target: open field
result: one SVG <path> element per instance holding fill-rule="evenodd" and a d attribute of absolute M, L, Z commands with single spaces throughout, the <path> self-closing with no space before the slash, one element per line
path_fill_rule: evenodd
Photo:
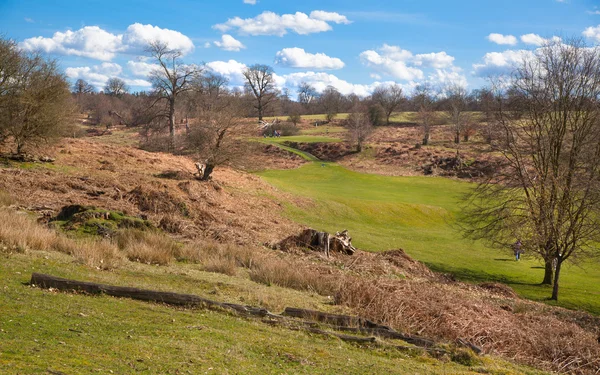
<path fill-rule="evenodd" d="M 469 183 L 440 178 L 418 177 L 389 177 L 353 172 L 335 164 L 312 163 L 297 169 L 282 171 L 267 171 L 259 174 L 267 181 L 287 192 L 312 199 L 314 203 L 308 207 L 299 207 L 291 203 L 287 204 L 288 215 L 296 221 L 322 230 L 333 231 L 349 229 L 358 247 L 373 251 L 402 248 L 413 257 L 426 263 L 434 270 L 452 273 L 461 279 L 480 282 L 491 280 L 507 283 L 523 296 L 535 300 L 544 300 L 550 296 L 551 289 L 537 285 L 543 279 L 543 269 L 537 261 L 526 258 L 520 262 L 515 262 L 509 249 L 502 252 L 487 248 L 483 244 L 465 240 L 451 227 L 452 221 L 459 209 L 458 201 L 469 187 Z M 580 266 L 567 266 L 562 276 L 559 305 L 600 314 L 600 271 L 596 262 L 589 262 Z"/>

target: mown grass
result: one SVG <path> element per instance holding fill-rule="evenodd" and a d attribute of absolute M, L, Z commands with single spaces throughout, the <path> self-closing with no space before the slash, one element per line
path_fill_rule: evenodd
<path fill-rule="evenodd" d="M 264 179 L 283 190 L 312 199 L 315 203 L 311 207 L 302 208 L 286 203 L 287 214 L 294 220 L 315 228 L 332 232 L 349 229 L 357 247 L 373 251 L 402 248 L 413 257 L 424 262 L 436 271 L 452 273 L 462 280 L 477 282 L 486 281 L 499 281 L 510 285 L 522 296 L 535 300 L 544 300 L 552 294 L 548 287 L 538 285 L 543 277 L 543 269 L 538 261 L 526 256 L 524 260 L 515 263 L 509 248 L 503 252 L 488 248 L 481 243 L 465 240 L 452 226 L 462 195 L 470 188 L 471 184 L 448 179 L 425 177 L 391 177 L 353 172 L 334 164 L 311 163 L 298 169 L 260 172 Z M 600 315 L 600 268 L 597 263 L 588 262 L 577 266 L 567 266 L 562 273 L 559 305 L 570 308 L 586 310 Z"/>
<path fill-rule="evenodd" d="M 278 147 L 282 149 L 298 155 L 304 159 L 308 161 L 319 161 L 319 159 L 313 155 L 309 153 L 287 146 L 284 145 L 279 142 L 275 142 L 273 138 L 265 138 L 263 139 L 257 139 L 257 141 L 266 144 L 270 144 Z"/>
<path fill-rule="evenodd" d="M 492 374 L 542 374 L 540 372 L 490 358 L 483 358 L 483 363 L 472 368 L 455 363 L 438 361 L 426 356 L 405 353 L 385 348 L 356 346 L 334 339 L 267 325 L 256 320 L 247 320 L 219 311 L 172 308 L 163 305 L 110 297 L 62 293 L 40 289 L 27 285 L 31 272 L 42 272 L 75 279 L 200 294 L 212 299 L 231 300 L 238 280 L 217 274 L 219 282 L 212 275 L 188 268 L 168 269 L 141 265 L 136 269 L 102 272 L 74 263 L 65 255 L 41 252 L 36 254 L 22 254 L 2 255 L 0 266 L 0 307 L 0 374 L 93 373 L 114 373 L 175 374 L 182 373 L 261 374 L 279 373 L 344 374 L 382 373 L 391 374 L 419 373 L 436 374 L 474 374 L 483 371 Z M 274 294 L 285 300 L 288 293 L 300 293 L 277 289 Z M 315 300 L 304 293 L 297 303 L 305 305 L 307 300 Z"/>

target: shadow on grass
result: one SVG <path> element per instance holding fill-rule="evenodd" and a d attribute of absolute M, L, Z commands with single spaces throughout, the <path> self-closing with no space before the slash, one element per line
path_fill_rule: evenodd
<path fill-rule="evenodd" d="M 541 286 L 542 284 L 525 282 L 505 275 L 500 275 L 492 273 L 488 273 L 481 270 L 477 270 L 455 267 L 450 267 L 447 265 L 436 263 L 425 263 L 430 269 L 436 272 L 451 274 L 457 279 L 461 281 L 472 283 L 495 282 L 511 285 L 519 285 L 533 287 Z M 505 259 L 494 259 L 497 260 L 505 261 Z"/>

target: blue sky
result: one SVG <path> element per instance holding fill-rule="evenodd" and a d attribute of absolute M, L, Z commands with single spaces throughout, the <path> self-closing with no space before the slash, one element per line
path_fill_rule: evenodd
<path fill-rule="evenodd" d="M 234 86 L 243 85 L 240 74 L 247 65 L 258 63 L 274 66 L 278 86 L 294 90 L 304 80 L 320 90 L 331 84 L 345 94 L 367 95 L 378 85 L 396 82 L 408 90 L 426 80 L 439 87 L 452 82 L 467 85 L 471 90 L 484 85 L 486 76 L 507 70 L 546 39 L 554 37 L 584 37 L 589 44 L 600 44 L 600 0 L 473 0 L 455 1 L 445 0 L 299 1 L 255 0 L 220 0 L 122 1 L 96 0 L 66 1 L 0 0 L 0 33 L 19 42 L 22 48 L 41 51 L 58 59 L 71 80 L 82 78 L 100 88 L 108 78 L 116 76 L 126 80 L 134 90 L 149 89 L 145 75 L 153 66 L 144 56 L 143 47 L 149 40 L 160 39 L 185 52 L 186 63 L 206 63 L 207 68 L 226 75 Z"/>

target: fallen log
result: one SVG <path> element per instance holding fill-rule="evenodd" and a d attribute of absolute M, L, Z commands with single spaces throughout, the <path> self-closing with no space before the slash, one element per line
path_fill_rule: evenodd
<path fill-rule="evenodd" d="M 308 319 L 342 327 L 357 327 L 377 329 L 387 330 L 391 330 L 391 328 L 383 325 L 380 325 L 369 320 L 360 317 L 325 313 L 317 311 L 290 307 L 286 307 L 281 315 L 293 317 Z"/>
<path fill-rule="evenodd" d="M 241 315 L 254 316 L 271 319 L 268 323 L 275 324 L 283 324 L 285 317 L 299 318 L 310 320 L 300 322 L 304 327 L 291 329 L 303 329 L 310 332 L 337 337 L 345 341 L 361 343 L 372 343 L 376 341 L 375 337 L 352 336 L 323 330 L 316 327 L 317 322 L 326 324 L 336 331 L 342 331 L 373 335 L 385 338 L 401 340 L 422 348 L 431 353 L 443 352 L 445 351 L 434 348 L 435 342 L 424 338 L 400 333 L 388 327 L 360 317 L 327 313 L 311 310 L 287 307 L 281 315 L 273 314 L 264 308 L 228 303 L 222 303 L 194 295 L 117 286 L 96 283 L 71 280 L 44 274 L 32 273 L 30 284 L 44 288 L 53 288 L 59 290 L 81 292 L 92 294 L 104 294 L 116 297 L 122 297 L 151 302 L 165 303 L 171 305 L 193 307 L 220 308 L 231 310 Z M 464 340 L 458 340 L 458 344 L 472 349 L 475 353 L 480 354 L 482 349 Z M 408 347 L 397 346 L 398 349 L 411 349 Z"/>
<path fill-rule="evenodd" d="M 224 308 L 234 311 L 243 315 L 247 315 L 263 317 L 270 314 L 267 309 L 228 303 L 223 303 L 211 300 L 194 295 L 150 290 L 127 287 L 123 287 L 87 282 L 76 281 L 33 272 L 30 283 L 45 288 L 52 288 L 60 290 L 82 292 L 90 294 L 104 294 L 116 297 L 122 297 L 151 302 L 164 303 L 170 305 L 192 307 Z"/>

